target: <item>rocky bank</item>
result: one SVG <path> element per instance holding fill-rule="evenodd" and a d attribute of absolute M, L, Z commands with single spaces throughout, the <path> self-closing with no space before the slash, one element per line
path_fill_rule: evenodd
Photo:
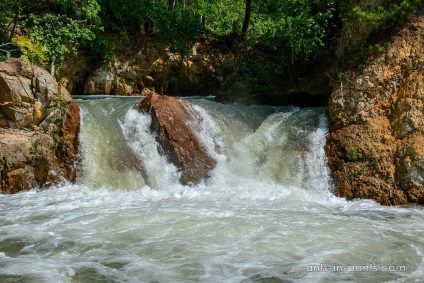
<path fill-rule="evenodd" d="M 76 177 L 75 163 L 77 159 L 79 124 L 79 108 L 73 101 L 66 89 L 58 86 L 57 82 L 46 70 L 33 66 L 29 66 L 21 59 L 12 58 L 0 64 L 0 184 L 2 193 L 12 193 L 37 187 L 41 188 L 67 181 L 74 181 Z"/>
<path fill-rule="evenodd" d="M 228 47 L 222 45 L 222 41 L 211 38 L 207 44 L 201 38 L 192 48 L 189 55 L 184 56 L 180 53 L 171 51 L 169 45 L 158 40 L 154 35 L 148 36 L 139 35 L 130 37 L 130 43 L 116 36 L 114 40 L 112 57 L 102 61 L 98 61 L 94 58 L 82 55 L 77 57 L 70 56 L 64 63 L 61 72 L 62 83 L 71 94 L 83 94 L 87 95 L 96 94 L 119 95 L 129 96 L 134 95 L 147 95 L 152 92 L 175 96 L 208 95 L 210 91 L 220 85 L 226 74 L 231 71 L 235 63 L 235 56 Z"/>
<path fill-rule="evenodd" d="M 361 69 L 348 73 L 339 81 L 332 82 L 333 91 L 329 102 L 329 134 L 327 139 L 326 152 L 334 183 L 335 194 L 349 199 L 360 198 L 369 198 L 386 205 L 394 205 L 410 203 L 424 204 L 424 16 L 420 14 L 411 19 L 388 43 L 383 46 L 384 51 L 371 57 Z"/>
<path fill-rule="evenodd" d="M 171 96 L 199 96 L 214 95 L 218 101 L 226 103 L 257 104 L 288 105 L 310 106 L 327 104 L 329 79 L 326 73 L 327 64 L 312 62 L 303 71 L 287 70 L 280 66 L 281 55 L 277 47 L 266 47 L 259 42 L 252 46 L 237 41 L 209 34 L 199 36 L 196 42 L 186 55 L 171 51 L 169 44 L 163 43 L 153 35 L 134 35 L 129 38 L 130 43 L 117 36 L 113 39 L 112 57 L 105 60 L 97 60 L 91 56 L 86 56 L 82 54 L 77 57 L 69 56 L 65 61 L 60 75 L 62 84 L 73 95 L 85 95 L 100 94 L 130 96 L 135 95 L 148 95 L 153 92 Z M 276 68 L 283 74 L 276 75 Z"/>

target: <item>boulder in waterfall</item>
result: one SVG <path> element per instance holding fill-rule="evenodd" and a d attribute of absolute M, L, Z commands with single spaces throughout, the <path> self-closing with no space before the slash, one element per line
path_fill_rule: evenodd
<path fill-rule="evenodd" d="M 66 89 L 59 86 L 54 78 L 46 70 L 26 64 L 22 59 L 12 58 L 0 63 L 0 184 L 2 193 L 12 193 L 37 187 L 47 187 L 65 180 L 74 181 L 76 177 L 75 162 L 77 158 L 79 125 L 79 108 L 73 101 Z"/>
<path fill-rule="evenodd" d="M 170 162 L 179 168 L 182 173 L 180 180 L 181 184 L 196 184 L 207 177 L 209 173 L 216 165 L 216 161 L 209 154 L 196 135 L 197 128 L 200 124 L 194 120 L 199 118 L 197 113 L 188 101 L 154 93 L 152 93 L 135 107 L 140 111 L 150 113 L 152 118 L 151 129 L 156 135 L 156 139 Z"/>

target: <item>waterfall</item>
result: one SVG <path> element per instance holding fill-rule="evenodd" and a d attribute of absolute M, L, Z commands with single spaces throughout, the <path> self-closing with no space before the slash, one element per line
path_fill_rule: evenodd
<path fill-rule="evenodd" d="M 329 187 L 328 182 L 329 178 L 323 149 L 326 131 L 324 109 L 304 109 L 289 107 L 220 105 L 209 100 L 193 99 L 194 108 L 200 119 L 199 131 L 196 133 L 201 143 L 218 162 L 217 168 L 212 172 L 210 180 L 206 180 L 208 186 L 220 186 L 229 182 L 237 183 L 241 180 L 257 182 L 270 182 L 286 187 L 294 187 L 326 192 Z M 178 185 L 179 171 L 161 154 L 153 135 L 149 129 L 151 120 L 150 116 L 128 107 L 133 101 L 118 108 L 109 100 L 81 102 L 83 120 L 82 143 L 83 161 L 81 182 L 94 187 L 106 186 L 116 189 L 136 189 L 146 185 L 153 189 L 159 190 Z"/>
<path fill-rule="evenodd" d="M 81 108 L 81 163 L 76 183 L 39 191 L 34 190 L 11 195 L 0 195 L 0 282 L 420 282 L 424 275 L 424 207 L 383 207 L 369 200 L 346 201 L 331 194 L 329 174 L 324 152 L 326 125 L 325 108 L 309 108 L 227 105 L 218 104 L 210 99 L 189 98 L 201 120 L 196 134 L 205 148 L 218 162 L 207 180 L 195 186 L 179 185 L 180 171 L 162 155 L 149 128 L 150 117 L 131 108 L 142 98 L 81 97 L 77 102 Z"/>

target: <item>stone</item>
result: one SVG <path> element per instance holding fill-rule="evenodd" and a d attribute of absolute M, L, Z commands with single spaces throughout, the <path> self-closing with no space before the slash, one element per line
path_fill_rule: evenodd
<path fill-rule="evenodd" d="M 87 80 L 84 90 L 84 94 L 112 94 L 113 89 L 116 83 L 116 73 L 111 63 L 102 65 L 91 74 Z"/>
<path fill-rule="evenodd" d="M 349 199 L 360 198 L 370 198 L 381 204 L 388 205 L 398 205 L 410 203 L 424 204 L 424 74 L 424 17 L 422 13 L 413 17 L 384 47 L 384 53 L 372 56 L 360 70 L 353 71 L 340 81 L 331 83 L 333 90 L 329 103 L 329 134 L 327 138 L 326 152 L 330 169 L 334 182 L 333 189 L 336 195 Z"/>
<path fill-rule="evenodd" d="M 32 79 L 34 76 L 34 69 L 30 66 L 25 63 L 23 59 L 19 58 L 11 58 L 7 60 L 8 64 L 0 64 L 0 72 L 6 73 L 7 75 L 12 76 L 14 77 L 19 75 L 29 79 Z"/>
<path fill-rule="evenodd" d="M 24 77 L 18 76 L 12 76 L 2 72 L 2 76 L 0 78 L 0 92 L 2 95 L 2 101 L 14 105 L 19 105 L 23 102 L 27 102 L 31 103 L 34 99 L 33 94 L 31 90 L 32 82 L 30 79 Z M 0 69 L 2 65 L 4 65 L 4 63 L 0 65 Z"/>
<path fill-rule="evenodd" d="M 54 78 L 47 71 L 35 66 L 28 66 L 22 59 L 12 58 L 0 64 L 0 185 L 2 193 L 13 193 L 34 188 L 45 188 L 62 182 L 75 180 L 75 164 L 78 155 L 79 109 L 65 89 L 59 86 Z"/>
<path fill-rule="evenodd" d="M 216 161 L 208 153 L 196 136 L 196 128 L 189 125 L 200 125 L 193 119 L 199 119 L 190 103 L 186 100 L 152 93 L 136 106 L 139 111 L 149 113 L 152 117 L 151 130 L 156 134 L 156 138 L 163 151 L 164 151 L 169 161 L 182 171 L 180 182 L 185 185 L 190 184 L 197 184 L 208 177 L 209 173 L 216 166 Z"/>
<path fill-rule="evenodd" d="M 68 109 L 66 117 L 64 121 L 63 126 L 61 131 L 62 137 L 59 142 L 59 148 L 61 149 L 58 153 L 59 162 L 60 160 L 67 169 L 67 179 L 72 182 L 76 180 L 76 169 L 74 165 L 78 160 L 78 153 L 79 143 L 78 136 L 80 129 L 80 111 L 78 105 L 72 101 Z"/>

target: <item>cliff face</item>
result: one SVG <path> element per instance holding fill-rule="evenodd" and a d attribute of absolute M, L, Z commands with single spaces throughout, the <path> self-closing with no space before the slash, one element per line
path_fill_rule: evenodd
<path fill-rule="evenodd" d="M 330 168 L 333 176 L 335 193 L 348 199 L 359 198 L 370 198 L 382 204 L 389 205 L 410 203 L 408 202 L 424 204 L 424 41 L 424 15 L 418 15 L 410 20 L 384 47 L 384 52 L 369 59 L 361 70 L 350 72 L 340 81 L 332 83 L 333 90 L 329 105 L 329 124 L 330 132 L 327 139 L 326 151 Z"/>
<path fill-rule="evenodd" d="M 0 185 L 2 193 L 12 193 L 36 187 L 45 187 L 65 181 L 72 181 L 76 179 L 75 162 L 77 158 L 79 123 L 79 108 L 72 100 L 65 88 L 60 88 L 53 77 L 46 71 L 37 67 L 29 66 L 21 59 L 12 58 L 0 64 Z"/>
<path fill-rule="evenodd" d="M 69 58 L 64 63 L 61 75 L 65 87 L 73 94 L 97 94 L 120 95 L 147 95 L 152 92 L 156 92 L 176 96 L 199 95 L 207 95 L 209 91 L 220 85 L 223 80 L 223 73 L 227 72 L 234 67 L 234 55 L 224 46 L 215 47 L 220 41 L 212 39 L 205 43 L 197 42 L 188 56 L 183 56 L 178 53 L 170 51 L 168 44 L 162 43 L 154 37 L 140 36 L 131 37 L 131 44 L 119 38 L 115 38 L 112 58 L 103 62 L 93 62 L 93 59 L 83 57 L 75 58 Z"/>
<path fill-rule="evenodd" d="M 328 99 L 328 86 L 329 82 L 326 66 L 318 64 L 310 64 L 311 68 L 301 76 L 298 71 L 290 70 L 290 75 L 280 73 L 286 71 L 284 66 L 280 66 L 281 58 L 281 51 L 276 48 L 265 47 L 259 43 L 253 46 L 212 35 L 200 36 L 187 56 L 170 50 L 168 44 L 162 43 L 153 36 L 140 36 L 130 37 L 131 44 L 116 37 L 114 41 L 113 54 L 111 59 L 100 62 L 88 56 L 69 57 L 64 63 L 61 72 L 61 81 L 71 94 L 101 94 L 129 96 L 134 95 L 148 95 L 153 92 L 171 96 L 214 95 L 220 102 L 229 103 L 287 105 L 291 104 L 304 106 L 319 105 L 324 105 Z"/>

